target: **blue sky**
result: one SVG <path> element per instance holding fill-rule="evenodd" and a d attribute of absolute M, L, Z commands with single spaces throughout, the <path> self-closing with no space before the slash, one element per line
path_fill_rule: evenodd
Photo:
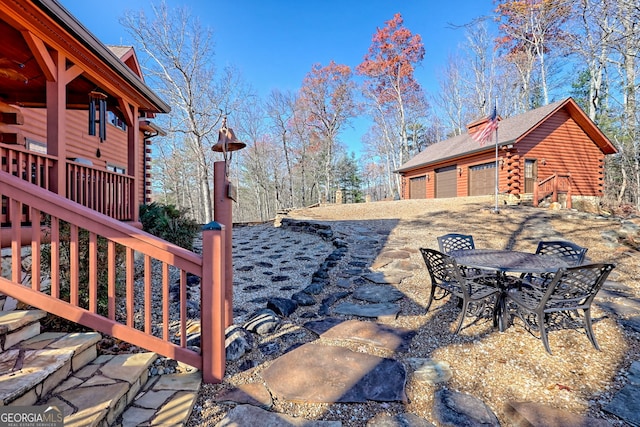
<path fill-rule="evenodd" d="M 227 2 L 206 0 L 166 0 L 170 7 L 187 5 L 202 24 L 213 29 L 216 60 L 220 65 L 232 64 L 241 72 L 244 79 L 264 97 L 273 89 L 297 91 L 314 63 L 328 64 L 331 60 L 354 67 L 361 62 L 371 43 L 372 35 L 397 13 L 401 13 L 406 27 L 413 33 L 421 35 L 426 51 L 425 59 L 416 73 L 416 77 L 427 93 L 432 94 L 437 90 L 439 71 L 445 66 L 448 55 L 453 54 L 464 40 L 463 30 L 452 29 L 450 24 L 461 25 L 481 16 L 491 14 L 494 4 L 492 0 L 453 0 L 447 1 L 411 0 L 232 0 Z M 61 4 L 105 44 L 132 45 L 133 41 L 117 20 L 128 10 L 144 10 L 151 16 L 150 5 L 160 1 L 140 0 L 112 0 L 108 2 L 88 2 L 84 0 L 60 0 Z M 361 136 L 367 127 L 364 120 L 359 120 L 341 136 L 352 151 L 359 151 Z"/>

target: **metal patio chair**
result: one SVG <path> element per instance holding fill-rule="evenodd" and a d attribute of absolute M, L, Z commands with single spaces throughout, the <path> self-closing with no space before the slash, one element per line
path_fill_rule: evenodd
<path fill-rule="evenodd" d="M 489 314 L 493 315 L 498 295 L 500 291 L 491 280 L 495 280 L 495 274 L 492 278 L 482 277 L 477 278 L 464 276 L 454 258 L 437 250 L 424 248 L 419 248 L 429 273 L 431 281 L 429 300 L 425 311 L 428 311 L 433 301 L 442 299 L 449 295 L 460 298 L 462 312 L 455 333 L 461 330 L 465 317 L 481 317 Z"/>
<path fill-rule="evenodd" d="M 596 349 L 600 349 L 593 332 L 590 311 L 593 300 L 610 272 L 615 267 L 613 264 L 597 263 L 559 269 L 545 290 L 535 286 L 525 286 L 510 288 L 507 292 L 507 307 L 513 314 L 521 319 L 530 332 L 538 332 L 547 352 L 552 355 L 548 340 L 548 329 L 557 329 L 576 328 L 582 325 L 586 332 L 588 338 Z M 581 317 L 579 310 L 583 312 Z"/>
<path fill-rule="evenodd" d="M 460 250 L 464 250 L 475 249 L 473 238 L 471 235 L 460 234 L 454 233 L 450 233 L 437 237 L 438 244 L 441 252 L 445 254 L 450 255 L 452 251 Z"/>
<path fill-rule="evenodd" d="M 536 254 L 557 256 L 563 259 L 572 266 L 576 266 L 582 264 L 584 261 L 586 253 L 588 249 L 569 241 L 539 241 L 536 251 Z"/>
<path fill-rule="evenodd" d="M 450 256 L 453 251 L 468 250 L 474 250 L 475 248 L 474 240 L 472 235 L 453 233 L 449 233 L 444 235 L 437 237 L 438 244 L 441 252 L 442 252 Z M 494 275 L 496 272 L 487 272 L 475 268 L 471 269 L 466 267 L 460 266 L 463 275 L 467 276 Z"/>
<path fill-rule="evenodd" d="M 540 255 L 549 255 L 556 256 L 563 259 L 570 266 L 577 266 L 583 263 L 588 249 L 569 241 L 539 241 L 535 254 Z M 532 286 L 543 287 L 547 286 L 553 278 L 554 274 L 545 273 L 541 274 L 530 274 L 523 276 Z"/>

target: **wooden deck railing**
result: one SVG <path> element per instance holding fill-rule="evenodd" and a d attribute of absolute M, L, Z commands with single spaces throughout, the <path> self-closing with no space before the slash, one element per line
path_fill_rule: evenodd
<path fill-rule="evenodd" d="M 4 171 L 0 171 L 0 195 L 11 219 L 11 212 L 28 212 L 29 224 L 11 220 L 11 280 L 0 277 L 0 292 L 48 312 L 138 346 L 201 369 L 204 382 L 220 382 L 224 374 L 225 356 L 224 336 L 225 320 L 224 227 L 216 223 L 204 226 L 202 256 L 156 238 L 145 232 L 61 197 Z M 201 277 L 201 353 L 187 347 L 187 274 Z M 22 275 L 21 236 L 24 225 L 44 233 L 31 232 L 31 287 L 20 285 Z M 42 266 L 49 264 L 51 285 L 47 289 L 41 288 Z M 179 283 L 178 301 L 174 303 L 170 297 L 170 286 Z M 80 265 L 80 253 L 88 254 L 87 266 Z M 0 271 L 0 275 L 5 276 L 9 273 Z"/>
<path fill-rule="evenodd" d="M 551 196 L 552 202 L 558 202 L 558 195 L 562 193 L 567 195 L 566 204 L 567 209 L 571 209 L 572 205 L 571 199 L 572 197 L 570 177 L 570 174 L 559 174 L 555 173 L 549 177 L 535 184 L 533 190 L 533 206 L 537 207 L 541 201 L 550 196 Z"/>
<path fill-rule="evenodd" d="M 91 209 L 121 221 L 129 221 L 133 219 L 133 208 L 130 196 L 135 181 L 129 176 L 65 159 L 66 187 L 66 193 L 67 198 Z M 31 151 L 19 145 L 0 144 L 0 157 L 2 161 L 0 169 L 17 177 L 51 191 L 50 170 L 59 162 L 55 157 Z M 8 223 L 8 219 L 0 212 L 0 224 Z M 28 222 L 28 217 L 22 219 Z"/>
<path fill-rule="evenodd" d="M 67 177 L 66 181 L 67 185 L 66 194 L 69 199 L 98 212 L 119 220 L 128 221 L 133 219 L 130 197 L 131 189 L 134 181 L 131 177 L 91 166 L 81 164 L 68 160 L 66 165 Z"/>

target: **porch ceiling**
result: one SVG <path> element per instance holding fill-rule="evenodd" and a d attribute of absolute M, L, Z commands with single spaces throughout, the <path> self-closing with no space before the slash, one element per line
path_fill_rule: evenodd
<path fill-rule="evenodd" d="M 7 103 L 30 107 L 46 107 L 46 80 L 44 75 L 21 33 L 4 21 L 0 20 L 0 33 L 3 39 L 0 45 L 0 101 Z M 87 94 L 97 86 L 82 75 L 72 81 L 67 87 L 67 108 L 87 108 L 89 98 Z"/>
<path fill-rule="evenodd" d="M 21 33 L 4 21 L 0 20 L 0 34 L 2 34 L 2 43 L 0 43 L 0 101 L 9 104 L 14 104 L 26 107 L 45 107 L 47 103 L 46 80 L 44 75 Z M 67 108 L 76 109 L 86 109 L 89 103 L 89 92 L 99 88 L 83 74 L 67 85 Z M 117 107 L 114 101 L 113 107 Z"/>
<path fill-rule="evenodd" d="M 35 59 L 33 52 L 43 46 L 52 53 L 51 60 L 56 61 L 55 51 L 61 52 L 70 62 L 66 66 L 77 65 L 84 72 L 66 85 L 66 98 L 67 108 L 87 108 L 90 91 L 99 90 L 108 95 L 109 109 L 117 113 L 120 104 L 136 105 L 140 111 L 148 113 L 168 113 L 172 108 L 147 86 L 137 73 L 131 69 L 107 47 L 103 44 L 55 0 L 0 0 L 0 33 L 2 37 L 0 44 L 0 102 L 13 103 L 28 107 L 44 107 L 46 103 L 46 79 L 42 62 L 50 59 Z"/>

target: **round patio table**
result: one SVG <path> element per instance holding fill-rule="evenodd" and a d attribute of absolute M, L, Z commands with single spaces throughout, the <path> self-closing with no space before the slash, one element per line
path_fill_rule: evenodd
<path fill-rule="evenodd" d="M 471 268 L 496 271 L 496 286 L 501 290 L 494 311 L 494 325 L 498 325 L 500 332 L 504 331 L 508 323 L 506 305 L 506 292 L 511 281 L 506 278 L 505 273 L 553 273 L 562 268 L 570 267 L 568 263 L 559 257 L 551 255 L 541 255 L 532 253 L 508 250 L 484 249 L 475 249 L 471 250 L 461 250 L 450 252 L 459 265 Z"/>

